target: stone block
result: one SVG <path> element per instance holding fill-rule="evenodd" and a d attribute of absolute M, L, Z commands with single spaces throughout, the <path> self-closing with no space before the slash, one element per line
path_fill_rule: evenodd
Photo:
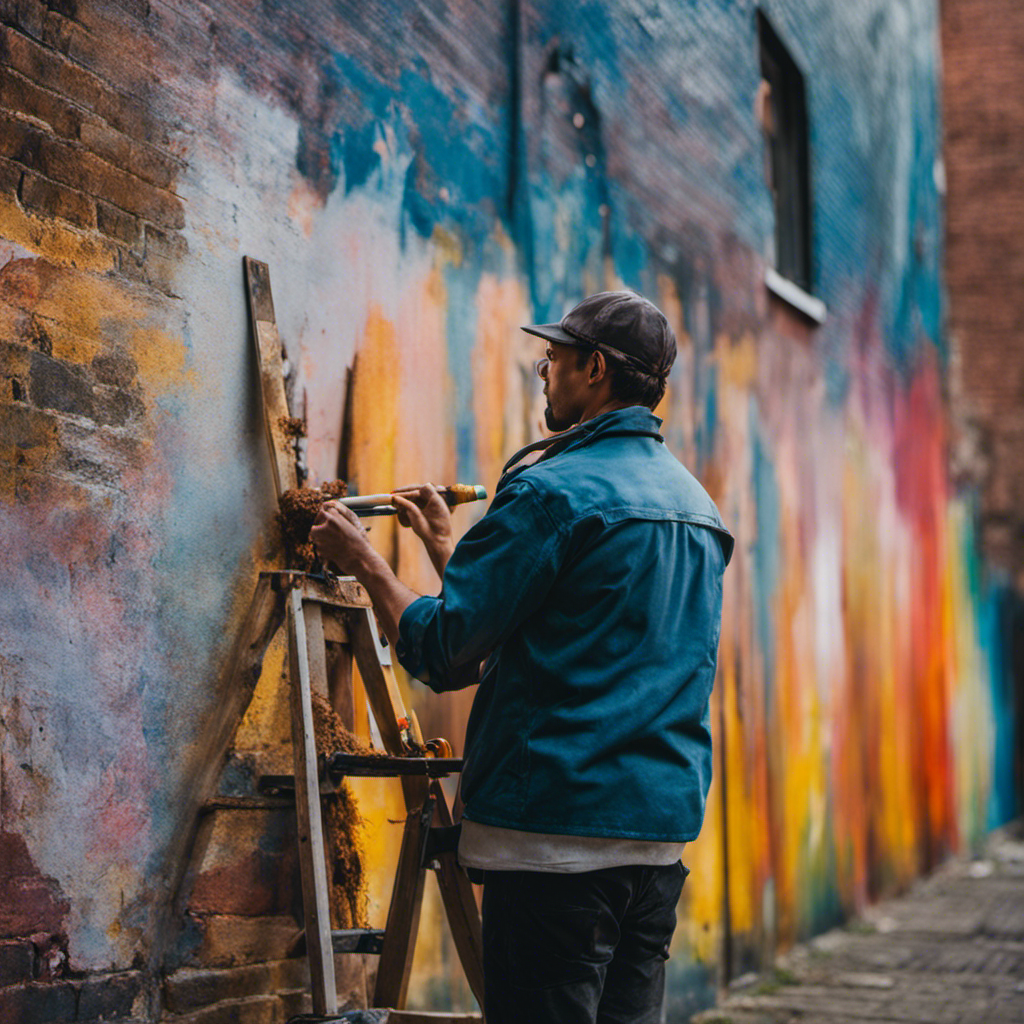
<path fill-rule="evenodd" d="M 164 984 L 165 1004 L 170 1011 L 179 1014 L 187 1013 L 228 1000 L 240 1000 L 252 996 L 305 987 L 309 984 L 308 964 L 305 958 L 294 959 L 223 969 L 204 969 L 184 968 L 166 978 Z"/>
<path fill-rule="evenodd" d="M 0 108 L 14 112 L 23 113 L 46 124 L 56 133 L 65 138 L 72 139 L 78 136 L 81 122 L 81 113 L 64 98 L 47 89 L 41 88 L 29 79 L 0 63 Z"/>
<path fill-rule="evenodd" d="M 83 146 L 114 165 L 122 167 L 127 166 L 132 143 L 126 135 L 112 128 L 96 116 L 96 118 L 88 118 L 81 123 L 78 137 Z"/>
<path fill-rule="evenodd" d="M 29 385 L 29 400 L 38 407 L 76 415 L 91 419 L 96 419 L 97 406 L 92 383 L 80 369 L 37 352 L 32 355 Z"/>
<path fill-rule="evenodd" d="M 52 983 L 33 983 L 0 989 L 0 1021 L 16 1024 L 55 1024 L 66 1021 L 74 1021 L 76 1014 L 76 990 L 70 982 L 61 981 Z"/>
<path fill-rule="evenodd" d="M 103 92 L 102 82 L 94 75 L 40 43 L 43 28 L 41 19 L 34 39 L 6 25 L 0 27 L 0 59 L 33 81 L 90 109 L 96 109 L 99 98 Z M 22 16 L 19 21 L 22 28 L 27 24 Z"/>
<path fill-rule="evenodd" d="M 144 980 L 141 972 L 134 971 L 109 975 L 88 977 L 80 987 L 77 1018 L 80 1022 L 122 1020 L 144 1013 Z"/>
<path fill-rule="evenodd" d="M 297 855 L 293 829 L 294 815 L 282 810 L 240 815 L 228 812 L 218 812 L 214 820 L 209 841 L 188 903 L 191 913 L 199 915 L 215 914 L 262 917 L 291 912 L 296 891 Z"/>
<path fill-rule="evenodd" d="M 92 230 L 96 225 L 96 203 L 92 197 L 84 193 L 48 180 L 30 171 L 26 171 L 22 178 L 18 193 L 19 199 L 23 207 L 43 215 L 64 220 L 78 227 Z"/>
<path fill-rule="evenodd" d="M 59 932 L 63 925 L 63 907 L 55 898 L 53 886 L 45 879 L 29 876 L 17 876 L 6 880 L 0 888 L 0 938 L 23 937 L 40 931 Z"/>
<path fill-rule="evenodd" d="M 100 231 L 109 236 L 132 246 L 138 246 L 142 240 L 141 224 L 138 217 L 108 203 L 99 198 L 96 202 L 97 226 Z"/>
<path fill-rule="evenodd" d="M 272 994 L 265 994 L 242 999 L 226 1001 L 189 1014 L 180 1024 L 281 1024 L 285 1019 L 279 998 Z M 168 1018 L 168 1024 L 173 1020 L 178 1024 L 177 1018 Z"/>
<path fill-rule="evenodd" d="M 34 948 L 32 943 L 26 940 L 0 941 L 0 988 L 32 980 L 34 975 Z"/>
<path fill-rule="evenodd" d="M 233 966 L 287 958 L 297 942 L 302 930 L 291 915 L 250 917 L 246 916 L 214 915 L 201 919 L 202 943 L 195 956 L 195 961 L 208 966 Z"/>

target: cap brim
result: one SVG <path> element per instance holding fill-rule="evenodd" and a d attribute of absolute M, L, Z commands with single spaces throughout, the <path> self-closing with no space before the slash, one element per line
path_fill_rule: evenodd
<path fill-rule="evenodd" d="M 525 326 L 521 327 L 523 331 L 547 340 L 576 347 L 593 347 L 567 333 L 560 324 L 554 324 Z"/>

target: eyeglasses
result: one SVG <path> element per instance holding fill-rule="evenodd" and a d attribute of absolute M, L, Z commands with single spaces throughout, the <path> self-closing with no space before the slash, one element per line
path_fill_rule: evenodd
<path fill-rule="evenodd" d="M 547 357 L 543 357 L 534 362 L 534 368 L 537 374 L 541 379 L 546 380 L 548 368 L 551 361 Z"/>

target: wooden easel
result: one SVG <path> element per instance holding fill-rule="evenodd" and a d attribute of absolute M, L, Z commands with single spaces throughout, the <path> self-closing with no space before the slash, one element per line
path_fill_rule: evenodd
<path fill-rule="evenodd" d="M 434 869 L 450 928 L 470 988 L 483 1006 L 482 940 L 479 915 L 470 882 L 450 849 L 443 848 L 437 837 L 454 822 L 438 778 L 462 769 L 459 759 L 409 756 L 409 720 L 365 590 L 353 579 L 290 571 L 262 572 L 233 655 L 233 676 L 250 697 L 267 647 L 283 621 L 287 620 L 295 795 L 306 946 L 312 982 L 313 1019 L 328 1019 L 338 1011 L 333 957 L 336 950 L 381 953 L 372 1006 L 402 1008 L 405 1004 L 427 867 Z M 332 935 L 320 800 L 322 779 L 313 726 L 312 694 L 328 695 L 328 645 L 336 645 L 337 680 L 351 705 L 351 661 L 357 665 L 387 756 L 366 758 L 338 754 L 330 758 L 331 774 L 390 776 L 401 778 L 407 814 L 385 932 L 355 929 Z M 259 361 L 264 417 L 278 496 L 299 484 L 293 445 L 282 426 L 289 416 L 280 347 L 267 265 L 246 256 L 244 263 L 253 334 Z M 480 1021 L 480 1015 L 435 1015 L 391 1013 L 388 1021 Z M 279 793 L 290 784 L 281 778 L 265 780 L 264 791 Z"/>

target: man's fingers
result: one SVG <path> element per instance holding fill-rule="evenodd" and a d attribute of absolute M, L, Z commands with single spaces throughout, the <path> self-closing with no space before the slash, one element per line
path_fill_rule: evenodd
<path fill-rule="evenodd" d="M 404 526 L 412 526 L 414 522 L 419 523 L 423 520 L 422 512 L 416 503 L 403 495 L 396 493 L 392 493 L 392 500 L 399 512 L 399 521 Z"/>
<path fill-rule="evenodd" d="M 401 495 L 421 508 L 428 502 L 433 494 L 437 493 L 434 485 L 428 483 L 417 485 L 397 488 L 391 493 L 394 495 Z"/>

